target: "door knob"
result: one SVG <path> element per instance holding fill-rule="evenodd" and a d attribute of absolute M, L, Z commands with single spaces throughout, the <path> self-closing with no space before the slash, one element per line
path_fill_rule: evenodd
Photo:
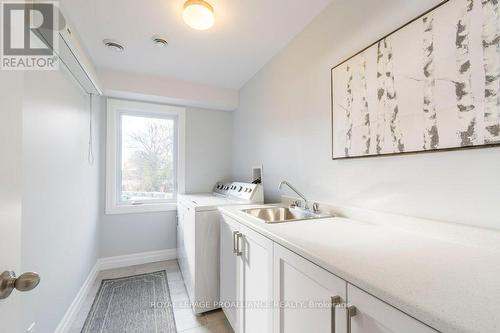
<path fill-rule="evenodd" d="M 29 272 L 25 273 L 18 277 L 17 278 L 15 272 L 11 271 L 4 271 L 0 276 L 0 299 L 5 299 L 11 294 L 14 289 L 25 292 L 25 291 L 29 291 L 37 287 L 40 281 L 40 277 L 38 273 L 34 272 Z"/>

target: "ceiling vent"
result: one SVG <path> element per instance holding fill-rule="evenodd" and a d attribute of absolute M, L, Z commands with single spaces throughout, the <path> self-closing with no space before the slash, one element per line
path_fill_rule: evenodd
<path fill-rule="evenodd" d="M 116 52 L 122 52 L 124 51 L 124 47 L 118 42 L 110 39 L 104 39 L 103 42 L 104 45 L 109 49 Z"/>
<path fill-rule="evenodd" d="M 162 37 L 158 36 L 154 36 L 153 35 L 152 40 L 155 46 L 160 47 L 164 47 L 168 46 L 168 43 L 166 39 Z"/>

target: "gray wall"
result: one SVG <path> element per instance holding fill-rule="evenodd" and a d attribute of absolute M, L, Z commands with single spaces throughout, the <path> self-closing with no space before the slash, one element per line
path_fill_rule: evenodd
<path fill-rule="evenodd" d="M 186 115 L 186 193 L 210 192 L 215 182 L 219 180 L 229 179 L 231 174 L 231 131 L 232 119 L 231 113 L 227 112 L 188 108 Z M 104 164 L 101 169 L 101 234 L 100 257 L 106 257 L 124 255 L 142 252 L 163 250 L 176 248 L 176 211 L 164 212 L 108 215 L 104 214 L 105 172 Z M 102 149 L 101 158 L 104 159 L 105 149 L 105 130 L 103 128 L 101 144 Z M 101 98 L 101 106 L 105 107 L 105 99 Z M 105 117 L 103 113 L 101 121 L 105 122 Z"/>
<path fill-rule="evenodd" d="M 232 120 L 232 112 L 214 111 L 203 109 L 188 108 L 186 116 L 186 193 L 207 192 L 211 192 L 212 188 L 216 181 L 223 180 L 228 180 L 231 178 Z"/>
<path fill-rule="evenodd" d="M 91 167 L 87 160 L 89 125 L 89 98 L 66 71 L 62 69 L 58 71 L 34 71 L 25 73 L 23 116 L 23 184 L 22 223 L 22 271 L 37 271 L 41 276 L 41 283 L 33 292 L 22 294 L 22 310 L 24 330 L 33 322 L 36 322 L 36 331 L 42 333 L 53 332 L 84 282 L 95 263 L 99 255 L 98 226 L 99 169 L 101 161 L 99 157 L 99 145 L 95 144 L 96 161 Z M 93 142 L 99 142 L 98 129 Z M 98 119 L 94 119 L 94 126 L 99 127 Z"/>
<path fill-rule="evenodd" d="M 436 4 L 441 0 L 383 0 L 375 1 L 354 0 L 334 2 L 252 79 L 240 91 L 240 107 L 234 116 L 233 175 L 238 178 L 249 179 L 251 165 L 263 164 L 266 201 L 278 201 L 279 197 L 276 187 L 280 180 L 287 179 L 311 198 L 315 199 L 415 216 L 468 224 L 500 228 L 498 220 L 498 196 L 500 185 L 497 174 L 500 163 L 500 149 L 487 149 L 337 161 L 331 161 L 330 68 Z"/>

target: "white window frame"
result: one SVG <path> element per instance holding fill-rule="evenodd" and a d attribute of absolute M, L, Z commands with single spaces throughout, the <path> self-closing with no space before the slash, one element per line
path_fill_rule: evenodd
<path fill-rule="evenodd" d="M 105 214 L 112 214 L 141 213 L 148 212 L 171 211 L 177 210 L 176 197 L 176 193 L 184 193 L 185 189 L 185 108 L 173 106 L 107 98 L 106 166 L 106 201 Z M 176 173 L 175 178 L 176 188 L 173 200 L 166 202 L 136 202 L 128 204 L 120 203 L 118 196 L 120 193 L 118 177 L 121 177 L 121 114 L 145 117 L 172 118 L 176 118 L 176 141 L 177 145 L 174 145 L 174 151 L 176 164 Z"/>

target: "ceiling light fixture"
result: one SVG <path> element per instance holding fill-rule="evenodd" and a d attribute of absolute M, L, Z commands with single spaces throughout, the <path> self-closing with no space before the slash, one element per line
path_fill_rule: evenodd
<path fill-rule="evenodd" d="M 213 7 L 210 4 L 203 0 L 187 0 L 184 5 L 183 18 L 186 24 L 193 28 L 197 30 L 206 30 L 210 28 L 214 25 L 215 20 Z"/>
<path fill-rule="evenodd" d="M 109 49 L 116 52 L 122 52 L 124 51 L 124 47 L 119 43 L 113 40 L 108 39 L 104 39 L 103 42 L 104 45 Z"/>

